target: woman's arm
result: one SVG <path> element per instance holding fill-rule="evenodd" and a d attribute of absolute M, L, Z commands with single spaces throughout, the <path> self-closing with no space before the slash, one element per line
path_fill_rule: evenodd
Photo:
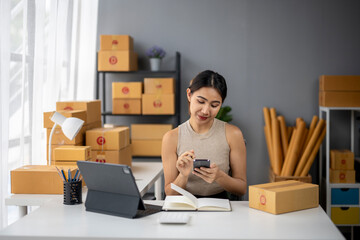
<path fill-rule="evenodd" d="M 164 172 L 165 184 L 165 195 L 180 195 L 176 191 L 172 190 L 170 184 L 173 183 L 178 186 L 184 189 L 186 188 L 187 180 L 188 182 L 188 177 L 191 172 L 192 168 L 192 160 L 195 156 L 193 151 L 188 151 L 182 154 L 178 157 L 177 153 L 178 133 L 178 127 L 166 133 L 163 138 L 162 143 L 162 160 Z"/>

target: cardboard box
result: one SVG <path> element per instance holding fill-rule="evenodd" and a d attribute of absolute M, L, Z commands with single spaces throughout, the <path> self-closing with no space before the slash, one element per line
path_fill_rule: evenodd
<path fill-rule="evenodd" d="M 332 207 L 331 210 L 331 219 L 335 225 L 336 224 L 340 225 L 343 224 L 359 224 L 360 214 L 359 207 Z"/>
<path fill-rule="evenodd" d="M 138 58 L 137 53 L 136 53 L 132 51 L 99 51 L 98 54 L 98 70 L 101 71 L 137 71 L 138 69 Z"/>
<path fill-rule="evenodd" d="M 127 35 L 100 35 L 100 50 L 116 50 L 129 51 L 133 51 L 133 39 L 131 36 Z"/>
<path fill-rule="evenodd" d="M 329 107 L 360 107 L 360 91 L 319 91 L 319 104 L 320 106 Z"/>
<path fill-rule="evenodd" d="M 157 156 L 161 156 L 161 154 L 162 140 L 133 140 L 131 141 L 132 151 L 132 155 L 135 156 L 151 156 L 155 157 Z"/>
<path fill-rule="evenodd" d="M 128 146 L 118 151 L 112 151 L 108 150 L 106 151 L 91 151 L 92 153 L 92 157 L 91 161 L 95 162 L 106 163 L 118 164 L 122 164 L 130 166 L 132 165 L 132 158 L 131 145 L 128 145 Z"/>
<path fill-rule="evenodd" d="M 58 166 L 56 167 L 63 166 L 68 166 L 66 167 L 71 166 L 77 167 L 77 161 L 54 161 L 53 165 Z"/>
<path fill-rule="evenodd" d="M 83 126 L 79 132 L 74 138 L 75 139 L 71 140 L 66 137 L 60 127 L 58 130 L 56 127 L 54 130 L 54 132 L 52 136 L 51 144 L 54 145 L 72 145 L 82 143 L 84 142 L 84 136 L 86 131 L 86 127 Z M 49 143 L 49 139 L 50 135 L 52 129 L 47 128 L 47 144 Z"/>
<path fill-rule="evenodd" d="M 11 193 L 18 194 L 63 194 L 63 182 L 56 169 L 55 166 L 37 165 L 26 165 L 11 171 Z M 72 177 L 76 171 L 76 167 L 70 166 L 64 169 L 67 174 L 67 169 L 71 170 Z"/>
<path fill-rule="evenodd" d="M 143 83 L 141 82 L 112 82 L 112 98 L 114 99 L 118 98 L 135 99 L 141 99 L 142 95 L 142 91 Z"/>
<path fill-rule="evenodd" d="M 170 131 L 173 127 L 171 124 L 131 124 L 131 139 L 134 140 L 162 140 L 163 137 L 166 132 Z"/>
<path fill-rule="evenodd" d="M 145 78 L 144 81 L 144 93 L 147 94 L 170 94 L 174 93 L 174 78 Z"/>
<path fill-rule="evenodd" d="M 112 99 L 112 113 L 115 114 L 141 114 L 141 99 Z"/>
<path fill-rule="evenodd" d="M 297 181 L 290 180 L 288 181 L 276 182 L 249 186 L 249 207 L 253 208 L 274 214 L 278 214 L 300 210 L 317 207 L 319 206 L 319 189 L 318 185 L 308 183 L 304 183 Z"/>
<path fill-rule="evenodd" d="M 143 94 L 142 97 L 142 107 L 143 115 L 171 115 L 175 114 L 175 107 L 174 103 L 175 101 L 174 94 Z"/>
<path fill-rule="evenodd" d="M 89 146 L 61 146 L 55 149 L 54 150 L 54 156 L 53 160 L 58 161 L 72 161 L 83 160 L 83 161 L 87 160 L 91 158 L 91 147 Z"/>
<path fill-rule="evenodd" d="M 88 130 L 96 128 L 101 128 L 102 126 L 102 121 L 99 121 L 95 122 L 88 124 L 85 125 L 86 130 Z"/>
<path fill-rule="evenodd" d="M 54 163 L 54 153 L 56 148 L 64 146 L 79 146 L 83 145 L 83 142 L 77 144 L 63 145 L 65 144 L 51 145 L 52 155 L 52 160 Z M 46 145 L 47 151 L 46 157 L 47 161 L 47 165 L 49 165 L 48 160 L 49 160 L 48 156 L 49 156 L 48 154 L 49 150 L 49 146 L 48 141 Z"/>
<path fill-rule="evenodd" d="M 340 75 L 321 75 L 319 79 L 319 90 L 322 91 L 360 91 L 360 76 L 356 76 L 346 75 L 342 76 Z"/>
<path fill-rule="evenodd" d="M 56 110 L 85 110 L 86 112 L 86 123 L 89 124 L 95 122 L 101 122 L 101 101 L 99 100 L 94 100 L 92 101 L 78 101 L 58 102 L 56 104 Z"/>
<path fill-rule="evenodd" d="M 271 168 L 269 168 L 269 181 L 272 182 L 278 182 L 282 181 L 293 180 L 302 182 L 307 183 L 312 183 L 312 178 L 310 174 L 307 174 L 309 175 L 303 177 L 299 176 L 279 176 L 275 174 Z"/>
<path fill-rule="evenodd" d="M 331 162 L 330 163 L 331 169 L 354 170 L 354 153 L 349 150 L 330 150 L 330 158 Z"/>
<path fill-rule="evenodd" d="M 355 183 L 355 170 L 345 170 L 329 169 L 330 175 L 330 183 Z"/>
<path fill-rule="evenodd" d="M 70 110 L 72 111 L 59 110 L 58 112 L 67 118 L 72 117 L 78 118 L 84 121 L 84 125 L 87 125 L 86 120 L 87 114 L 86 116 L 86 111 L 82 110 Z M 44 124 L 44 128 L 52 128 L 55 122 L 51 121 L 51 118 L 55 111 L 50 111 L 52 112 L 44 112 L 43 115 Z M 60 125 L 57 125 L 56 128 L 60 128 Z"/>
<path fill-rule="evenodd" d="M 130 143 L 130 134 L 129 127 L 118 127 L 116 128 L 99 128 L 86 131 L 86 145 L 92 147 L 92 150 L 119 150 L 129 145 Z"/>

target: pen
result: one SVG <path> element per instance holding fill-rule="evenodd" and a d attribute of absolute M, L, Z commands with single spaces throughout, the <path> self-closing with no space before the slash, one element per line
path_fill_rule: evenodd
<path fill-rule="evenodd" d="M 66 181 L 58 168 L 55 166 L 56 169 L 59 175 L 63 181 Z"/>
<path fill-rule="evenodd" d="M 63 169 L 61 169 L 61 172 L 63 176 L 65 183 L 66 181 L 66 179 L 65 174 Z"/>
<path fill-rule="evenodd" d="M 76 181 L 77 176 L 79 172 L 79 169 L 77 169 L 73 179 L 73 181 Z"/>
<path fill-rule="evenodd" d="M 68 171 L 68 182 L 71 182 L 72 178 L 71 180 L 71 172 L 69 168 Z"/>

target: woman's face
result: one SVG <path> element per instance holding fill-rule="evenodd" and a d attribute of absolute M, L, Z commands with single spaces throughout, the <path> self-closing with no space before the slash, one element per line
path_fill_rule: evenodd
<path fill-rule="evenodd" d="M 187 89 L 187 97 L 190 104 L 190 113 L 191 117 L 195 119 L 199 123 L 207 123 L 211 121 L 215 118 L 217 114 L 220 109 L 222 103 L 222 99 L 219 93 L 215 88 L 209 87 L 203 87 L 192 93 L 191 94 L 190 89 Z"/>

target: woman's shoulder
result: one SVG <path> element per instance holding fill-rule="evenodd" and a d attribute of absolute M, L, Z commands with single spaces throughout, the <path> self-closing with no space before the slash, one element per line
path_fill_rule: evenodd
<path fill-rule="evenodd" d="M 227 123 L 225 123 L 225 127 L 226 135 L 231 139 L 243 139 L 243 134 L 241 130 L 237 126 Z"/>
<path fill-rule="evenodd" d="M 177 129 L 180 127 L 175 128 L 165 133 L 163 137 L 163 140 L 170 141 L 168 140 L 172 141 L 176 141 L 175 140 L 177 141 L 178 137 L 178 134 L 179 130 Z"/>

